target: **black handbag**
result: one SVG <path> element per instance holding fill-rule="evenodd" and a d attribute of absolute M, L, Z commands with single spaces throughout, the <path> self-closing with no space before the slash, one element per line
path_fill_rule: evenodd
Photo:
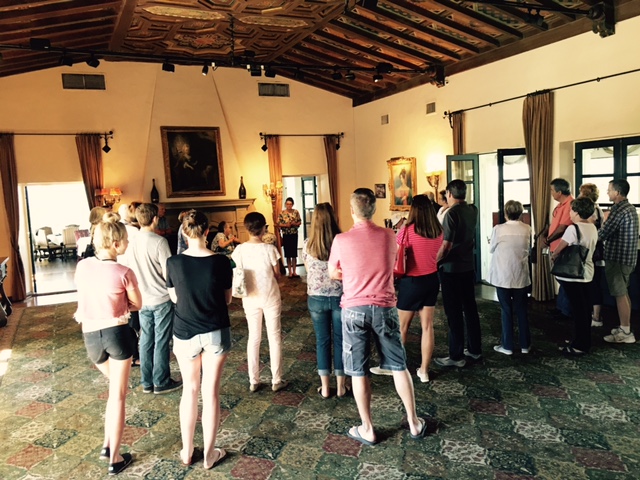
<path fill-rule="evenodd" d="M 578 244 L 568 246 L 563 249 L 555 260 L 551 270 L 551 274 L 558 277 L 572 279 L 584 279 L 584 267 L 589 251 L 589 249 L 579 244 L 581 239 L 581 234 L 578 226 L 574 225 L 576 232 Z"/>

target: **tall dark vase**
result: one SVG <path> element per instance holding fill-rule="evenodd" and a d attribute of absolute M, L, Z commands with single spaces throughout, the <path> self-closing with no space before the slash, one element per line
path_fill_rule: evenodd
<path fill-rule="evenodd" d="M 150 194 L 151 203 L 155 204 L 159 203 L 159 193 L 155 185 L 155 179 L 152 179 L 153 185 Z"/>
<path fill-rule="evenodd" d="M 246 199 L 246 189 L 243 182 L 243 178 L 241 175 L 241 180 L 239 189 L 238 193 L 239 197 L 239 199 Z"/>

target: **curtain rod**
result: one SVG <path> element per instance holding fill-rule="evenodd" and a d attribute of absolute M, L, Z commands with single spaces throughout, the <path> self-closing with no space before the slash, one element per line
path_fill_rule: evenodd
<path fill-rule="evenodd" d="M 27 132 L 23 132 L 19 133 L 15 132 L 6 132 L 11 133 L 16 136 L 74 136 L 80 134 L 93 134 L 103 136 L 109 136 L 109 138 L 113 138 L 113 131 L 103 133 L 97 132 L 83 132 L 71 133 L 53 132 L 49 133 Z"/>
<path fill-rule="evenodd" d="M 276 136 L 285 137 L 299 137 L 320 136 L 332 136 L 342 138 L 344 137 L 344 132 L 342 132 L 335 134 L 269 134 L 261 132 L 260 133 L 260 138 L 263 139 L 267 137 L 272 137 Z"/>
<path fill-rule="evenodd" d="M 553 88 L 517 96 L 481 105 L 455 111 L 444 111 L 444 118 L 449 118 L 450 125 L 452 121 L 451 116 L 455 114 L 469 111 L 492 106 L 511 101 L 524 98 L 531 95 L 535 95 L 540 93 L 554 91 L 581 85 L 594 82 L 599 82 L 607 79 L 634 73 L 640 72 L 640 68 L 634 69 L 609 75 L 602 77 L 598 77 Z"/>

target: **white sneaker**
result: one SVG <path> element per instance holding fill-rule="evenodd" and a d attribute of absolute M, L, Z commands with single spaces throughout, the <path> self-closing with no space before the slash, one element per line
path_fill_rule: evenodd
<path fill-rule="evenodd" d="M 482 358 L 482 354 L 475 354 L 471 353 L 468 349 L 464 349 L 463 353 L 465 357 L 467 357 L 473 360 L 479 360 Z"/>
<path fill-rule="evenodd" d="M 375 375 L 393 376 L 393 371 L 385 369 L 383 369 L 380 367 L 370 367 L 370 372 Z"/>
<path fill-rule="evenodd" d="M 523 348 L 521 349 L 521 353 L 526 354 L 527 354 L 531 351 L 530 350 L 531 347 L 527 348 Z"/>
<path fill-rule="evenodd" d="M 620 328 L 612 330 L 612 334 L 604 337 L 604 340 L 609 343 L 635 343 L 636 341 L 634 334 L 631 332 L 627 334 Z"/>
<path fill-rule="evenodd" d="M 592 327 L 602 327 L 603 325 L 603 321 L 599 320 L 596 319 L 592 317 L 591 324 Z"/>
<path fill-rule="evenodd" d="M 495 346 L 494 347 L 494 351 L 507 355 L 512 355 L 512 350 L 509 350 L 502 347 L 502 345 L 497 345 Z"/>
<path fill-rule="evenodd" d="M 428 372 L 423 374 L 419 368 L 417 370 L 417 375 L 422 383 L 428 383 L 429 381 L 429 377 Z"/>

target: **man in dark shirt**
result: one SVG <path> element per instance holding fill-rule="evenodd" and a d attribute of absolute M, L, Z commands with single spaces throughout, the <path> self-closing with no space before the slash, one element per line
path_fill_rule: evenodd
<path fill-rule="evenodd" d="M 443 222 L 444 240 L 437 256 L 444 309 L 447 316 L 449 328 L 449 356 L 434 359 L 435 363 L 441 366 L 450 366 L 463 367 L 466 363 L 465 356 L 472 360 L 479 360 L 481 356 L 481 331 L 475 296 L 474 246 L 478 212 L 476 207 L 466 203 L 466 184 L 461 180 L 453 180 L 447 185 L 446 194 L 449 208 Z M 466 323 L 468 349 L 464 348 L 464 335 Z"/>

